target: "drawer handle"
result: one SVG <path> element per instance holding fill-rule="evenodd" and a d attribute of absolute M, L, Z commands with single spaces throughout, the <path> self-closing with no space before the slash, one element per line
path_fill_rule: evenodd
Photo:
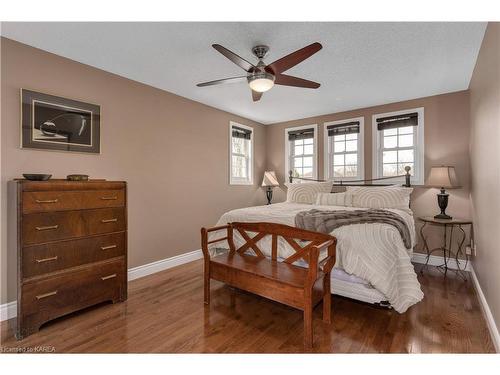
<path fill-rule="evenodd" d="M 36 227 L 36 230 L 41 231 L 49 230 L 53 230 L 58 229 L 58 225 L 54 225 L 52 226 L 46 226 Z"/>
<path fill-rule="evenodd" d="M 118 198 L 117 196 L 114 196 L 110 197 L 101 197 L 101 200 L 117 200 Z"/>
<path fill-rule="evenodd" d="M 45 258 L 41 259 L 35 259 L 36 263 L 42 263 L 50 261 L 54 261 L 58 259 L 58 256 L 54 256 L 54 257 Z"/>
<path fill-rule="evenodd" d="M 41 299 L 49 297 L 57 294 L 57 290 L 55 291 L 39 295 L 36 296 L 36 299 L 40 300 Z"/>
<path fill-rule="evenodd" d="M 107 250 L 112 249 L 117 247 L 117 245 L 110 245 L 106 246 L 102 246 L 101 249 L 102 250 Z"/>
<path fill-rule="evenodd" d="M 48 203 L 57 203 L 58 201 L 58 199 L 46 200 L 40 200 L 36 199 L 36 201 L 35 199 L 36 203 L 41 203 L 39 204 Z"/>
<path fill-rule="evenodd" d="M 112 218 L 114 219 L 102 219 L 101 221 L 102 223 L 106 223 L 117 222 L 117 218 Z"/>
<path fill-rule="evenodd" d="M 107 276 L 101 277 L 101 280 L 104 280 L 102 281 L 114 278 L 118 275 L 116 274 L 112 274 Z"/>

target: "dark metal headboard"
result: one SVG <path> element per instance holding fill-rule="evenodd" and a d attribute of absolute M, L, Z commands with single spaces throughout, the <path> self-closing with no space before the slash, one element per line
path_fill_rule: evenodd
<path fill-rule="evenodd" d="M 345 182 L 341 181 L 337 182 L 333 181 L 333 186 L 388 186 L 394 184 L 368 184 L 365 182 L 371 182 L 375 181 L 388 180 L 403 177 L 405 178 L 405 183 L 401 186 L 411 187 L 410 179 L 411 177 L 410 173 L 411 167 L 407 165 L 405 168 L 406 174 L 402 175 L 387 177 L 377 178 L 373 179 L 357 180 L 353 180 Z M 306 178 L 296 177 L 293 176 L 293 171 L 289 170 L 289 182 L 292 183 L 294 179 L 299 180 L 318 182 L 326 182 L 326 180 L 322 180 Z"/>

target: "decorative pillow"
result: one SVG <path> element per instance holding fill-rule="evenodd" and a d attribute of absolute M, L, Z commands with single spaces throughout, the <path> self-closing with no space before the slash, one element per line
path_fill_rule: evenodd
<path fill-rule="evenodd" d="M 339 185 L 333 184 L 332 186 L 331 193 L 341 193 L 346 192 L 346 186 Z"/>
<path fill-rule="evenodd" d="M 352 206 L 352 195 L 346 191 L 342 193 L 317 193 L 315 205 L 341 206 Z"/>
<path fill-rule="evenodd" d="M 319 193 L 329 193 L 332 187 L 332 182 L 314 182 L 310 183 L 289 183 L 285 184 L 287 187 L 287 202 L 313 204 L 316 199 L 316 195 Z"/>
<path fill-rule="evenodd" d="M 375 208 L 386 208 L 401 209 L 406 211 L 409 209 L 410 195 L 413 190 L 412 188 L 408 188 L 397 186 L 390 186 L 386 187 L 348 187 L 347 191 L 352 194 L 352 207 Z"/>

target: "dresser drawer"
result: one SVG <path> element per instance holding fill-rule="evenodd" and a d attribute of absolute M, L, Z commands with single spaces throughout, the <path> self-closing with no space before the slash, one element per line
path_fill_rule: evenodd
<path fill-rule="evenodd" d="M 92 235 L 124 231 L 126 227 L 126 217 L 124 208 L 107 208 L 103 209 L 74 211 L 64 211 L 41 213 L 35 213 L 23 215 L 22 221 L 23 241 L 22 246 L 33 244 L 39 244 L 52 241 L 75 238 Z"/>
<path fill-rule="evenodd" d="M 29 320 L 46 321 L 89 306 L 105 301 L 110 300 L 115 302 L 122 299 L 126 296 L 126 276 L 124 259 L 116 260 L 94 264 L 75 271 L 32 282 L 22 284 L 22 304 L 23 318 L 28 325 L 34 323 Z"/>
<path fill-rule="evenodd" d="M 40 245 L 36 245 L 23 248 L 22 253 L 22 267 L 24 279 L 77 266 L 104 260 L 124 255 L 126 252 L 126 232 L 123 232 L 80 239 L 59 241 Z"/>
<path fill-rule="evenodd" d="M 22 199 L 22 209 L 23 213 L 56 211 L 70 210 L 103 208 L 116 207 L 123 207 L 125 202 L 125 191 L 121 189 L 119 190 L 100 190 L 78 191 L 35 191 L 23 192 Z"/>

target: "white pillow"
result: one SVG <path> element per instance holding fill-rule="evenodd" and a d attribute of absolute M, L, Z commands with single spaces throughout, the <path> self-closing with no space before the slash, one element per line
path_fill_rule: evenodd
<path fill-rule="evenodd" d="M 342 193 L 317 193 L 315 205 L 341 206 L 352 206 L 352 195 L 346 191 Z"/>
<path fill-rule="evenodd" d="M 316 199 L 316 195 L 319 193 L 329 193 L 332 187 L 333 182 L 323 182 L 301 183 L 289 183 L 285 184 L 287 187 L 287 202 L 298 203 L 313 204 Z"/>
<path fill-rule="evenodd" d="M 386 187 L 348 187 L 347 191 L 352 194 L 352 207 L 375 208 L 389 208 L 405 210 L 405 211 L 409 210 L 410 195 L 413 190 L 412 188 L 408 188 L 397 186 L 390 186 Z"/>

